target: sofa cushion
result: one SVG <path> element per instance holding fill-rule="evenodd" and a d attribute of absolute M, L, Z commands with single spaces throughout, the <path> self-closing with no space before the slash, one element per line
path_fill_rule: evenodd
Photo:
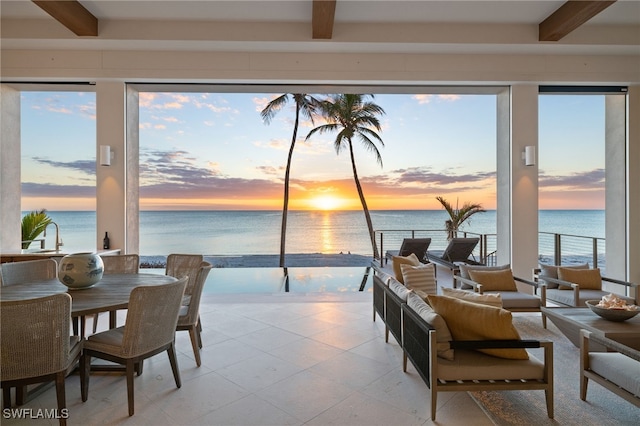
<path fill-rule="evenodd" d="M 495 294 L 481 294 L 470 291 L 454 289 L 445 287 L 441 287 L 442 294 L 446 296 L 453 297 L 475 303 L 479 303 L 482 304 L 501 308 L 503 305 L 502 297 L 499 293 Z"/>
<path fill-rule="evenodd" d="M 546 293 L 546 300 L 569 306 L 574 306 L 574 291 L 569 291 L 557 289 L 548 289 Z M 597 290 L 584 290 L 580 289 L 577 307 L 585 307 L 586 300 L 599 300 L 604 296 L 611 293 L 607 291 Z M 635 304 L 634 298 L 626 296 L 616 295 L 630 304 Z"/>
<path fill-rule="evenodd" d="M 427 294 L 436 294 L 437 290 L 436 285 L 434 266 L 432 263 L 422 265 L 414 266 L 407 264 L 402 264 L 400 265 L 402 273 L 404 284 L 407 288 L 423 292 Z"/>
<path fill-rule="evenodd" d="M 503 291 L 501 292 L 486 292 L 482 295 L 501 295 L 503 308 L 508 310 L 517 309 L 536 309 L 541 307 L 541 300 L 538 296 L 518 291 Z"/>
<path fill-rule="evenodd" d="M 406 264 L 414 266 L 420 265 L 420 261 L 415 254 L 412 253 L 408 256 L 393 256 L 392 261 L 393 269 L 395 277 L 399 282 L 404 284 L 401 267 L 402 264 Z"/>
<path fill-rule="evenodd" d="M 580 289 L 601 290 L 602 285 L 602 281 L 599 268 L 591 269 L 577 269 L 560 267 L 558 270 L 558 278 L 561 280 L 570 282 L 579 285 Z M 560 285 L 559 288 L 564 290 L 565 288 L 572 289 L 569 287 Z"/>
<path fill-rule="evenodd" d="M 401 284 L 395 280 L 391 279 L 389 283 L 389 289 L 395 293 L 402 301 L 406 302 L 408 296 L 412 291 Z"/>
<path fill-rule="evenodd" d="M 525 360 L 517 360 L 500 358 L 469 350 L 455 350 L 455 359 L 452 361 L 438 358 L 437 379 L 450 381 L 459 380 L 518 380 L 522 379 L 531 380 L 542 380 L 544 377 L 544 365 L 540 360 L 533 356 Z"/>
<path fill-rule="evenodd" d="M 589 352 L 589 366 L 592 371 L 636 396 L 640 395 L 640 369 L 638 361 L 619 353 L 607 352 L 609 353 Z"/>
<path fill-rule="evenodd" d="M 482 291 L 518 291 L 510 268 L 505 270 L 488 271 L 474 270 L 470 270 L 469 273 L 472 280 L 482 285 Z"/>
<path fill-rule="evenodd" d="M 437 352 L 438 357 L 439 357 L 449 360 L 454 360 L 454 350 L 450 348 L 450 341 L 452 340 L 452 336 L 448 327 L 444 319 L 438 314 L 416 294 L 412 293 L 408 297 L 407 302 L 408 306 L 414 311 L 426 322 L 436 330 Z"/>
<path fill-rule="evenodd" d="M 548 277 L 558 279 L 558 269 L 562 266 L 539 264 L 541 271 L 539 275 L 540 280 L 546 283 L 548 289 L 553 289 L 558 288 L 558 284 L 549 281 L 545 281 L 542 277 Z M 576 269 L 588 269 L 589 267 L 588 262 L 583 264 L 573 265 L 566 265 L 561 267 L 567 268 Z"/>
<path fill-rule="evenodd" d="M 504 309 L 483 305 L 445 296 L 429 295 L 428 299 L 435 312 L 442 316 L 450 330 L 454 340 L 520 340 L 519 333 L 513 325 L 511 312 Z M 525 349 L 481 349 L 482 352 L 499 357 L 513 359 L 528 359 L 528 354 Z"/>
<path fill-rule="evenodd" d="M 460 277 L 467 279 L 471 279 L 471 277 L 468 272 L 472 270 L 491 271 L 496 271 L 500 270 L 511 269 L 510 264 L 498 266 L 471 265 L 467 264 L 459 264 Z M 464 289 L 471 289 L 474 287 L 468 284 L 462 283 L 461 288 Z"/>

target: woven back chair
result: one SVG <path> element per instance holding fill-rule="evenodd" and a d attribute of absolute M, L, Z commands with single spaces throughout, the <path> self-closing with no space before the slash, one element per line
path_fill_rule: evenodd
<path fill-rule="evenodd" d="M 139 273 L 139 256 L 136 254 L 125 254 L 123 255 L 116 255 L 102 256 L 104 267 L 104 274 L 124 274 Z"/>
<path fill-rule="evenodd" d="M 180 278 L 187 275 L 189 278 L 185 292 L 185 299 L 183 304 L 188 305 L 188 300 L 192 294 L 193 289 L 199 268 L 204 259 L 202 255 L 190 254 L 169 254 L 167 258 L 166 267 L 166 275 Z"/>
<path fill-rule="evenodd" d="M 134 415 L 134 391 L 133 380 L 134 370 L 137 370 L 138 375 L 142 373 L 142 361 L 161 352 L 167 351 L 177 388 L 181 388 L 181 381 L 175 351 L 175 332 L 183 294 L 188 277 L 184 277 L 173 283 L 153 286 L 141 286 L 133 289 L 130 296 L 126 321 L 124 326 L 102 332 L 89 336 L 84 345 L 83 356 L 84 375 L 85 385 L 83 389 L 82 400 L 86 401 L 88 397 L 89 379 L 89 372 L 91 357 L 97 357 L 126 366 L 126 375 L 129 416 Z"/>
<path fill-rule="evenodd" d="M 197 273 L 189 304 L 181 307 L 176 330 L 179 331 L 188 331 L 189 333 L 196 363 L 198 367 L 201 365 L 200 348 L 202 348 L 201 331 L 201 324 L 199 314 L 199 308 L 202 292 L 208 275 L 212 267 L 211 263 L 205 262 L 201 262 L 200 267 Z"/>
<path fill-rule="evenodd" d="M 52 259 L 44 259 L 39 260 L 3 263 L 0 267 L 0 274 L 2 277 L 1 281 L 3 286 L 25 283 L 25 282 L 52 279 L 57 278 L 57 262 Z"/>
<path fill-rule="evenodd" d="M 135 254 L 127 254 L 123 255 L 117 255 L 101 256 L 104 265 L 103 274 L 137 274 L 139 271 L 139 255 Z M 93 333 L 97 333 L 97 329 L 99 314 L 95 314 L 93 317 Z M 110 325 L 111 323 L 114 327 L 116 323 L 116 311 L 110 311 Z"/>
<path fill-rule="evenodd" d="M 81 357 L 82 343 L 77 336 L 69 337 L 71 315 L 71 298 L 66 292 L 40 298 L 0 302 L 0 311 L 2 316 L 0 337 L 1 349 L 0 375 L 4 401 L 4 408 L 9 408 L 11 404 L 10 388 L 16 387 L 16 402 L 21 405 L 24 394 L 24 390 L 27 384 L 55 381 L 59 414 L 66 407 L 65 378 L 75 366 L 78 359 L 82 364 Z M 84 370 L 81 363 L 81 387 L 84 386 L 83 378 Z M 66 424 L 66 419 L 60 417 L 60 425 Z"/>

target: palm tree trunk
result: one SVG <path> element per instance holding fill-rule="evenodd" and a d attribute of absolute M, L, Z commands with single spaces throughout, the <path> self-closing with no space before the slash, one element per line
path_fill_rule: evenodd
<path fill-rule="evenodd" d="M 351 140 L 349 139 L 348 141 L 354 179 L 357 189 L 358 193 L 363 209 L 369 233 L 372 246 L 373 254 L 374 259 L 378 259 L 379 255 L 376 242 L 372 223 L 370 215 L 364 195 L 360 182 L 358 177 L 353 149 Z"/>
<path fill-rule="evenodd" d="M 285 267 L 285 254 L 286 234 L 288 211 L 289 191 L 290 169 L 296 140 L 299 121 L 299 108 L 297 105 L 296 110 L 296 114 L 292 139 L 288 155 L 285 173 L 284 187 L 282 223 L 281 228 L 280 254 L 279 267 Z"/>

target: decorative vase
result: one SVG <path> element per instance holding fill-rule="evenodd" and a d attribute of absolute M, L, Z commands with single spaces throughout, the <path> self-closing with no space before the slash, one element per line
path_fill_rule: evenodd
<path fill-rule="evenodd" d="M 58 279 L 70 289 L 83 289 L 90 288 L 99 281 L 103 275 L 104 265 L 100 256 L 94 253 L 88 252 L 83 253 L 77 253 L 66 255 L 61 259 L 58 272 Z"/>

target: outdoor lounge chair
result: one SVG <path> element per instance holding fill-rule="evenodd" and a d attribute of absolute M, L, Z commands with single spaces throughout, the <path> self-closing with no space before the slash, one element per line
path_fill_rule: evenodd
<path fill-rule="evenodd" d="M 405 257 L 413 253 L 423 263 L 428 263 L 428 260 L 426 260 L 426 254 L 429 246 L 431 242 L 431 238 L 404 238 L 399 251 L 387 251 L 385 255 L 387 262 L 392 260 L 393 256 L 401 256 Z"/>
<path fill-rule="evenodd" d="M 542 266 L 533 270 L 534 280 L 538 283 L 538 287 L 546 300 L 558 305 L 574 307 L 586 307 L 586 300 L 599 300 L 604 296 L 612 293 L 624 300 L 629 304 L 640 304 L 640 286 L 635 283 L 601 276 L 599 270 L 585 269 L 581 270 L 585 277 L 571 281 L 559 279 L 558 268 L 575 269 L 561 266 L 547 265 Z M 617 286 L 615 291 L 602 286 L 605 285 L 610 287 Z"/>
<path fill-rule="evenodd" d="M 502 308 L 514 312 L 541 312 L 541 307 L 546 306 L 545 292 L 541 292 L 540 298 L 534 294 L 527 292 L 520 291 L 517 286 L 518 282 L 532 287 L 535 294 L 539 286 L 538 283 L 518 277 L 514 276 L 508 264 L 500 267 L 477 266 L 461 267 L 461 274 L 454 276 L 454 288 L 456 288 L 456 283 L 460 283 L 462 288 L 468 287 L 469 291 L 479 294 L 500 294 L 502 301 Z M 547 329 L 546 316 L 543 314 L 541 315 L 543 327 Z M 467 273 L 463 274 L 463 270 L 468 268 Z M 475 281 L 472 277 L 476 277 Z M 469 275 L 469 277 L 462 276 Z"/>
<path fill-rule="evenodd" d="M 483 265 L 473 258 L 473 251 L 479 242 L 479 238 L 452 238 L 444 251 L 427 251 L 427 260 L 438 265 L 444 266 L 452 270 L 455 276 L 459 271 L 459 267 L 457 263 L 471 264 L 476 265 Z"/>

